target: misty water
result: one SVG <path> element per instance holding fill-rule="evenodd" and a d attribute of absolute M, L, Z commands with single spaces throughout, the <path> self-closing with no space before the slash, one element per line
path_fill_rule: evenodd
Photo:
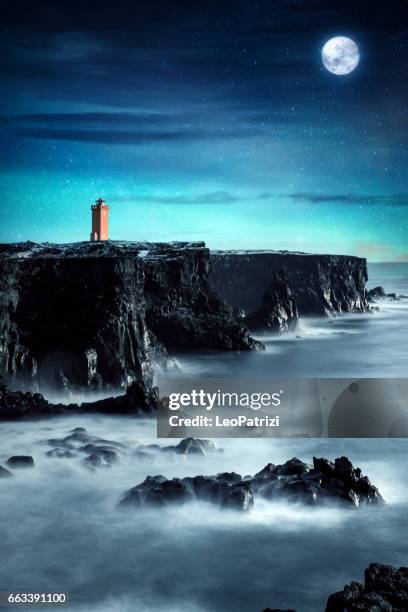
<path fill-rule="evenodd" d="M 408 263 L 394 264 L 370 264 L 368 289 L 380 285 L 388 292 L 403 296 L 398 301 L 378 300 L 375 306 L 379 309 L 366 314 L 344 314 L 331 317 L 302 317 L 296 332 L 281 336 L 264 333 L 255 336 L 265 344 L 266 352 L 234 353 L 199 353 L 177 356 L 177 363 L 184 376 L 253 378 L 262 377 L 289 378 L 403 378 L 408 376 Z"/>
<path fill-rule="evenodd" d="M 317 440 L 223 439 L 216 442 L 225 452 L 201 457 L 160 454 L 147 463 L 127 453 L 117 465 L 92 471 L 82 465 L 82 457 L 58 459 L 46 456 L 47 438 L 64 437 L 74 426 L 82 426 L 95 435 L 121 442 L 133 447 L 138 443 L 151 442 L 155 436 L 155 420 L 83 416 L 29 423 L 3 424 L 0 435 L 0 464 L 11 454 L 30 453 L 35 459 L 35 468 L 17 471 L 12 478 L 2 479 L 0 512 L 1 542 L 0 584 L 2 589 L 58 590 L 71 592 L 70 609 L 96 611 L 259 612 L 266 606 L 289 606 L 304 612 L 323 611 L 327 596 L 350 580 L 361 579 L 364 567 L 373 560 L 398 565 L 406 564 L 406 546 L 408 486 L 407 444 L 405 440 Z M 300 505 L 274 502 L 258 502 L 249 514 L 240 514 L 197 503 L 163 509 L 118 509 L 117 504 L 124 491 L 142 481 L 147 474 L 162 474 L 167 477 L 217 473 L 224 470 L 253 474 L 269 462 L 280 463 L 296 455 L 309 462 L 313 455 L 332 457 L 347 455 L 368 474 L 387 500 L 385 507 L 339 508 L 312 508 Z"/>
<path fill-rule="evenodd" d="M 131 450 L 142 443 L 176 444 L 178 440 L 156 440 L 156 420 L 84 415 L 21 423 L 2 423 L 0 429 L 0 465 L 12 454 L 31 454 L 35 461 L 34 469 L 15 470 L 13 477 L 0 479 L 0 590 L 70 591 L 70 608 L 78 612 L 260 612 L 266 607 L 294 608 L 299 612 L 323 612 L 327 596 L 352 580 L 362 580 L 364 567 L 373 562 L 407 565 L 406 537 L 408 523 L 408 452 L 406 439 L 216 439 L 223 452 L 203 457 L 156 453 L 148 462 L 133 455 Z M 407 374 L 408 299 L 380 302 L 378 311 L 370 314 L 303 320 L 297 337 L 266 337 L 266 351 L 257 353 L 217 353 L 176 355 L 177 370 L 182 376 L 309 377 L 401 377 Z M 388 503 L 381 507 L 344 508 L 340 507 L 310 508 L 300 504 L 256 501 L 254 509 L 246 514 L 223 511 L 202 503 L 159 509 L 117 509 L 122 493 L 143 481 L 147 475 L 162 474 L 168 478 L 231 471 L 253 475 L 269 462 L 280 463 L 296 456 L 309 463 L 314 455 L 332 458 L 346 454 L 378 487 Z M 83 464 L 83 455 L 59 459 L 46 456 L 48 438 L 61 438 L 80 425 L 92 434 L 126 444 L 129 450 L 120 457 L 118 464 L 92 471 Z M 386 290 L 408 295 L 407 267 L 377 267 L 370 269 L 370 286 L 382 284 Z"/>

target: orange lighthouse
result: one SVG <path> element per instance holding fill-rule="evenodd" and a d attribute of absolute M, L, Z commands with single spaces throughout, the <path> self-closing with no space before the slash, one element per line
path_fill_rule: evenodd
<path fill-rule="evenodd" d="M 108 221 L 109 207 L 101 197 L 91 206 L 92 214 L 92 230 L 90 236 L 90 241 L 103 241 L 108 240 Z"/>

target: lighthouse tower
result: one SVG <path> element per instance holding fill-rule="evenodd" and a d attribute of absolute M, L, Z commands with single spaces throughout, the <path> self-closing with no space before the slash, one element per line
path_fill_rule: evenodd
<path fill-rule="evenodd" d="M 109 207 L 101 197 L 91 206 L 92 214 L 92 230 L 90 236 L 90 241 L 104 241 L 108 240 L 108 221 Z"/>

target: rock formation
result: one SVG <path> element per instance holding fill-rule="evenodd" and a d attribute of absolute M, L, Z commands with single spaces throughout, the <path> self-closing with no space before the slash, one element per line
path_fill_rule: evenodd
<path fill-rule="evenodd" d="M 91 468 L 108 467 L 118 462 L 122 457 L 127 456 L 127 460 L 146 460 L 151 461 L 158 454 L 168 454 L 188 456 L 195 455 L 205 456 L 210 454 L 223 452 L 211 440 L 188 438 L 182 440 L 176 445 L 140 444 L 130 445 L 110 439 L 103 439 L 91 433 L 82 427 L 76 427 L 62 438 L 51 438 L 44 442 L 50 449 L 45 452 L 48 457 L 62 459 L 82 458 L 83 465 Z"/>
<path fill-rule="evenodd" d="M 215 289 L 228 303 L 248 314 L 258 310 L 271 283 L 283 270 L 287 277 L 287 292 L 292 293 L 299 315 L 326 315 L 331 313 L 354 312 L 367 312 L 369 308 L 365 286 L 368 277 L 366 260 L 358 257 L 334 255 L 320 255 L 279 251 L 213 251 L 211 255 L 212 272 L 211 277 Z M 285 298 L 285 290 L 281 295 Z"/>
<path fill-rule="evenodd" d="M 244 319 L 250 330 L 260 330 L 265 329 L 280 333 L 296 330 L 298 319 L 298 312 L 293 292 L 286 275 L 284 271 L 280 271 L 275 274 L 264 294 L 263 293 L 262 304 L 259 309 L 247 315 Z"/>
<path fill-rule="evenodd" d="M 368 291 L 367 296 L 369 301 L 372 302 L 376 300 L 377 299 L 387 299 L 395 301 L 397 301 L 399 298 L 396 293 L 389 293 L 387 294 L 382 286 L 378 286 Z M 405 296 L 400 296 L 403 297 Z"/>
<path fill-rule="evenodd" d="M 372 563 L 365 571 L 365 579 L 364 584 L 356 582 L 346 585 L 342 591 L 332 594 L 327 601 L 326 612 L 403 612 L 408 610 L 408 567 L 402 567 L 398 569 L 389 565 L 384 565 L 377 563 Z"/>
<path fill-rule="evenodd" d="M 133 506 L 140 507 L 145 505 L 156 506 L 162 506 L 174 503 L 184 503 L 194 499 L 208 501 L 219 506 L 220 508 L 247 511 L 253 506 L 253 493 L 250 481 L 243 481 L 239 475 L 226 473 L 212 477 L 200 476 L 192 477 L 167 479 L 163 476 L 149 476 L 140 484 L 126 492 L 120 502 L 120 506 Z"/>
<path fill-rule="evenodd" d="M 39 393 L 13 391 L 0 382 L 0 421 L 7 420 L 16 420 L 30 418 L 41 418 L 66 414 L 73 414 L 81 412 L 112 414 L 123 414 L 133 416 L 154 413 L 158 406 L 158 397 L 157 388 L 148 387 L 142 381 L 134 381 L 127 389 L 124 395 L 117 396 L 91 402 L 85 402 L 81 404 L 55 404 L 48 401 Z"/>
<path fill-rule="evenodd" d="M 362 504 L 371 504 L 376 505 L 382 503 L 383 499 L 377 488 L 371 484 L 369 478 L 362 475 L 360 468 L 354 468 L 348 458 L 342 457 L 332 462 L 326 459 L 313 458 L 313 468 L 296 458 L 281 465 L 269 464 L 253 477 L 247 476 L 243 477 L 235 472 L 218 474 L 214 476 L 201 476 L 167 479 L 161 475 L 147 477 L 143 482 L 129 490 L 122 497 L 120 505 L 141 507 L 145 505 L 167 505 L 175 502 L 182 503 L 196 499 L 211 502 L 219 507 L 247 511 L 253 506 L 256 497 L 272 500 L 286 499 L 311 505 L 320 505 L 332 502 L 348 505 L 358 506 Z"/>
<path fill-rule="evenodd" d="M 16 455 L 10 457 L 7 461 L 7 466 L 13 469 L 19 468 L 30 468 L 34 467 L 34 461 L 32 456 L 24 455 Z"/>
<path fill-rule="evenodd" d="M 22 386 L 42 388 L 83 387 L 93 388 L 125 386 L 133 380 L 143 381 L 149 386 L 152 381 L 152 363 L 165 356 L 165 347 L 172 349 L 199 349 L 248 350 L 256 346 L 246 327 L 209 286 L 210 254 L 203 243 L 152 244 L 119 242 L 87 243 L 65 245 L 25 243 L 0 246 L 0 374 Z"/>

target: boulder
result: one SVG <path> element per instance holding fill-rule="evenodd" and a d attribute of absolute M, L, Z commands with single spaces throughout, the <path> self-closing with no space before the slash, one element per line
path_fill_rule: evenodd
<path fill-rule="evenodd" d="M 120 502 L 120 506 L 129 505 L 139 507 L 146 505 L 167 505 L 171 503 L 184 503 L 195 499 L 212 503 L 221 508 L 243 511 L 249 510 L 253 505 L 253 495 L 250 483 L 237 481 L 235 474 L 231 478 L 226 474 L 213 477 L 199 476 L 193 477 L 166 479 L 162 476 L 147 477 L 145 481 L 125 493 Z"/>
<path fill-rule="evenodd" d="M 178 454 L 195 455 L 205 455 L 210 453 L 221 452 L 211 440 L 190 438 L 182 439 L 177 446 L 173 447 L 171 446 L 162 448 L 164 451 L 173 450 Z"/>
<path fill-rule="evenodd" d="M 313 458 L 313 468 L 298 459 L 294 458 L 282 465 L 269 464 L 262 470 L 255 475 L 251 481 L 256 494 L 268 499 L 275 499 L 286 498 L 296 501 L 314 505 L 332 501 L 349 504 L 357 506 L 361 504 L 377 504 L 383 501 L 378 489 L 372 485 L 367 477 L 361 475 L 361 470 L 354 467 L 347 457 L 341 457 L 332 462 L 323 458 Z"/>
<path fill-rule="evenodd" d="M 10 457 L 7 461 L 7 465 L 15 469 L 18 468 L 30 468 L 34 467 L 34 460 L 32 456 L 24 455 L 17 455 Z"/>
<path fill-rule="evenodd" d="M 112 465 L 118 461 L 118 457 L 116 452 L 114 450 L 106 448 L 97 448 L 83 460 L 84 465 L 91 468 L 102 467 L 108 467 Z"/>
<path fill-rule="evenodd" d="M 396 293 L 386 293 L 383 287 L 379 286 L 376 287 L 368 291 L 367 296 L 369 301 L 371 302 L 376 300 L 377 299 L 388 299 L 393 301 L 397 301 L 399 298 Z"/>
<path fill-rule="evenodd" d="M 190 437 L 182 440 L 176 445 L 162 446 L 157 444 L 139 445 L 135 452 L 136 454 L 145 453 L 148 457 L 150 453 L 170 453 L 186 455 L 200 455 L 204 456 L 209 454 L 222 452 L 222 449 L 218 448 L 211 440 L 201 439 L 197 439 Z"/>
<path fill-rule="evenodd" d="M 132 505 L 141 506 L 145 505 L 152 506 L 162 506 L 176 503 L 180 504 L 190 500 L 192 497 L 192 493 L 183 479 L 175 478 L 168 480 L 160 476 L 148 476 L 144 482 L 126 492 L 121 500 L 120 505 Z"/>
<path fill-rule="evenodd" d="M 345 585 L 343 590 L 329 596 L 326 607 L 326 612 L 403 612 L 408 610 L 408 568 L 402 566 L 398 569 L 393 566 L 373 563 L 365 571 L 365 580 L 364 584 L 353 582 L 349 585 Z"/>

